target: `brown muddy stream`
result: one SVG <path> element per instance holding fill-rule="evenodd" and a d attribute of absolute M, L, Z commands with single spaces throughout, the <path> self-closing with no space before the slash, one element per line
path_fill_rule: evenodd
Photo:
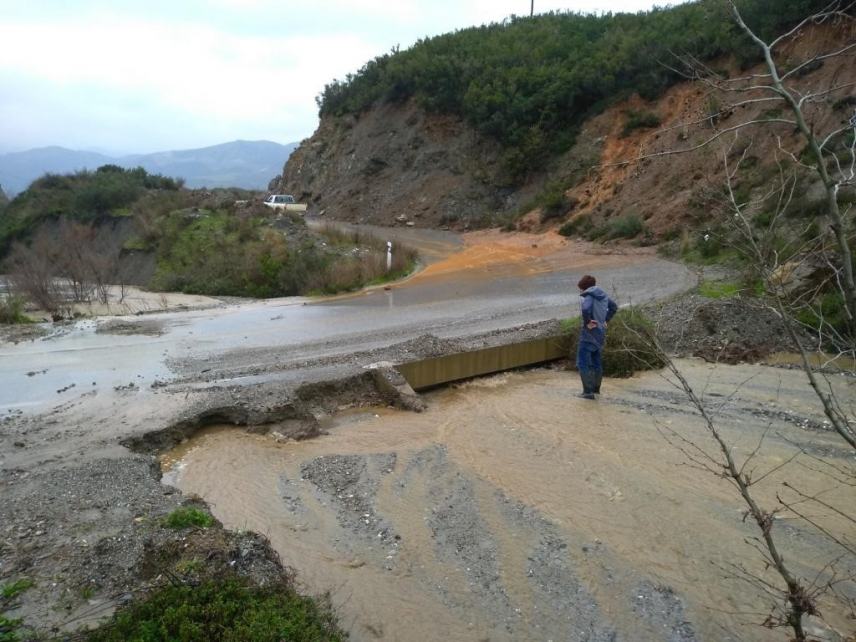
<path fill-rule="evenodd" d="M 755 532 L 742 521 L 742 504 L 728 483 L 686 465 L 685 456 L 667 444 L 657 429 L 665 426 L 708 447 L 697 419 L 685 411 L 680 398 L 656 373 L 608 383 L 599 403 L 576 399 L 577 379 L 569 372 L 541 370 L 500 375 L 427 394 L 428 411 L 418 414 L 379 408 L 346 410 L 329 420 L 328 434 L 310 441 L 278 443 L 273 435 L 251 435 L 233 427 L 211 427 L 162 457 L 166 482 L 203 497 L 227 528 L 254 530 L 268 536 L 305 591 L 330 594 L 342 624 L 355 640 L 785 640 L 784 632 L 757 627 L 770 606 L 750 586 L 728 577 L 728 565 L 740 562 L 763 576 L 762 560 L 743 540 Z M 788 440 L 809 444 L 823 457 L 841 457 L 835 436 L 822 430 L 806 431 L 803 419 L 822 426 L 822 419 L 798 372 L 758 366 L 716 367 L 685 360 L 685 370 L 720 407 L 722 429 L 740 457 L 753 450 L 763 429 L 772 427 L 757 469 L 773 468 L 794 452 Z M 814 575 L 834 553 L 821 537 L 785 513 L 776 526 L 787 555 L 801 575 Z M 787 468 L 770 476 L 758 490 L 764 501 L 773 501 Z M 814 491 L 829 487 L 825 478 L 806 469 L 799 472 L 803 489 Z M 849 625 L 840 606 L 824 605 L 826 620 L 841 630 Z M 826 497 L 843 505 L 856 500 L 853 489 L 833 488 Z M 730 399 L 735 383 L 755 375 Z M 791 416 L 774 413 L 786 406 Z"/>

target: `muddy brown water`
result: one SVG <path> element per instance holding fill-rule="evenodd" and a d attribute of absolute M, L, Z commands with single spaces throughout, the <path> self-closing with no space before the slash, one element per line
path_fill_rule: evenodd
<path fill-rule="evenodd" d="M 498 375 L 427 394 L 429 409 L 421 415 L 379 408 L 348 410 L 328 420 L 328 434 L 311 441 L 278 443 L 274 435 L 252 435 L 231 427 L 210 427 L 163 457 L 165 482 L 205 498 L 225 526 L 265 533 L 307 592 L 329 592 L 342 623 L 354 640 L 784 640 L 786 634 L 757 627 L 771 604 L 746 584 L 729 577 L 732 563 L 766 576 L 759 556 L 743 541 L 755 531 L 743 522 L 742 505 L 728 483 L 686 465 L 686 457 L 666 443 L 660 432 L 668 428 L 707 447 L 698 419 L 686 413 L 673 389 L 655 373 L 606 384 L 604 397 L 594 404 L 574 397 L 578 383 L 571 373 L 542 370 Z M 798 372 L 758 366 L 716 366 L 685 360 L 683 367 L 720 411 L 722 428 L 739 458 L 752 450 L 763 430 L 770 428 L 757 470 L 775 467 L 793 454 L 792 441 L 807 443 L 834 460 L 842 454 L 834 434 L 800 428 L 803 420 L 823 421 Z M 789 514 L 775 523 L 786 556 L 800 574 L 812 577 L 833 555 L 835 549 Z M 829 502 L 853 506 L 854 489 L 829 488 L 828 478 L 806 469 L 784 468 L 756 489 L 764 502 L 772 502 L 786 474 L 797 474 L 805 491 L 826 490 Z M 843 631 L 853 623 L 836 603 L 823 607 L 828 623 Z M 787 407 L 792 416 L 782 420 L 759 415 L 765 410 Z M 834 529 L 834 515 L 813 515 Z M 746 382 L 732 398 L 736 381 Z"/>

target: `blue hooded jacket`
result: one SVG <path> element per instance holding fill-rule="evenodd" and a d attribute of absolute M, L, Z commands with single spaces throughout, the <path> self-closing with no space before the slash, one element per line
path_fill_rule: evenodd
<path fill-rule="evenodd" d="M 580 338 L 580 342 L 587 342 L 595 344 L 600 348 L 604 345 L 606 333 L 605 325 L 614 316 L 618 309 L 616 303 L 609 298 L 604 290 L 597 286 L 592 286 L 581 293 L 580 297 L 582 324 Z M 599 327 L 588 330 L 587 325 L 592 320 L 597 321 Z"/>

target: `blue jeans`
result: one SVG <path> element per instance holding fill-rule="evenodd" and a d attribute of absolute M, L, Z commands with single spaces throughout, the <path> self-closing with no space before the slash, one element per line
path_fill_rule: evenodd
<path fill-rule="evenodd" d="M 595 344 L 590 342 L 580 342 L 578 346 L 576 366 L 578 370 L 581 374 L 585 372 L 590 372 L 593 374 L 598 374 L 602 372 L 601 352 L 601 348 Z"/>
<path fill-rule="evenodd" d="M 583 383 L 584 392 L 593 392 L 598 383 L 599 379 L 602 375 L 601 348 L 595 344 L 587 341 L 585 342 L 580 342 L 578 346 L 576 365 Z"/>

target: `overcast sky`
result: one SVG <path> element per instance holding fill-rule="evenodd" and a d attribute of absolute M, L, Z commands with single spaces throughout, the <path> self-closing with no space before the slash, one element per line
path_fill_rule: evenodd
<path fill-rule="evenodd" d="M 265 139 L 286 143 L 309 137 L 318 123 L 314 99 L 326 82 L 357 70 L 366 61 L 399 45 L 404 49 L 419 38 L 503 19 L 512 13 L 529 14 L 528 0 L 139 0 L 0 0 L 0 152 L 50 145 L 114 152 L 144 152 L 205 146 L 236 139 Z M 666 2 L 646 0 L 535 0 L 536 11 L 559 10 L 594 11 L 640 11 Z"/>

